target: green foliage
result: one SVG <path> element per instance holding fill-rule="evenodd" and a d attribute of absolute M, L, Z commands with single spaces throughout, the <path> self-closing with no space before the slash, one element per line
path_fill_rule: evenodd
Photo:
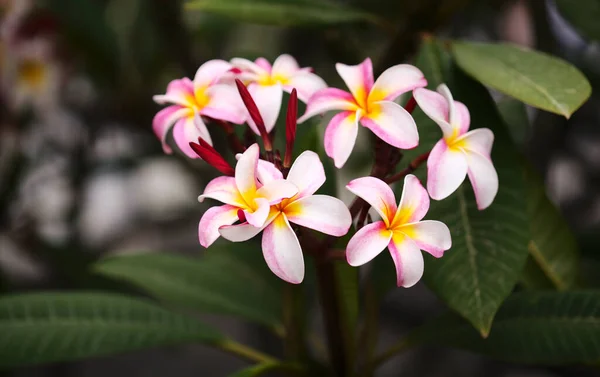
<path fill-rule="evenodd" d="M 346 353 L 349 362 L 353 363 L 356 358 L 356 334 L 359 312 L 359 269 L 353 267 L 344 261 L 335 263 L 335 272 L 337 283 L 339 303 L 341 308 L 342 317 L 339 319 L 345 339 Z"/>
<path fill-rule="evenodd" d="M 146 291 L 163 302 L 185 308 L 214 313 L 231 315 L 279 329 L 282 325 L 281 310 L 282 284 L 268 269 L 263 259 L 261 251 L 250 242 L 246 243 L 230 244 L 226 247 L 212 246 L 203 257 L 194 258 L 158 253 L 117 256 L 100 261 L 93 267 L 96 272 L 106 276 L 130 282 Z"/>
<path fill-rule="evenodd" d="M 411 341 L 437 344 L 460 348 L 508 361 L 531 364 L 538 363 L 552 365 L 575 363 L 591 363 L 600 361 L 600 344 L 597 340 L 600 335 L 600 293 L 595 291 L 574 291 L 561 293 L 549 292 L 528 292 L 516 294 L 507 300 L 496 316 L 489 338 L 483 339 L 465 322 L 456 318 L 444 318 L 414 334 Z"/>
<path fill-rule="evenodd" d="M 295 366 L 288 364 L 276 362 L 266 362 L 243 369 L 229 376 L 230 377 L 256 377 L 261 376 L 273 371 L 280 370 L 289 369 L 294 370 L 298 369 Z"/>
<path fill-rule="evenodd" d="M 600 1 L 596 0 L 580 0 L 576 1 L 568 0 L 556 0 L 555 3 L 563 17 L 568 21 L 583 34 L 592 39 L 596 40 L 600 40 L 600 24 L 598 21 L 600 18 Z"/>
<path fill-rule="evenodd" d="M 188 0 L 185 5 L 187 9 L 196 10 L 222 15 L 239 21 L 282 26 L 305 25 L 326 25 L 361 21 L 378 22 L 373 15 L 333 2 L 322 0 L 255 0 L 251 1 L 243 0 Z"/>
<path fill-rule="evenodd" d="M 446 52 L 434 41 L 426 40 L 417 61 L 423 72 L 439 72 L 430 82 L 432 89 L 443 80 L 448 83 L 457 100 L 464 102 L 471 111 L 471 128 L 488 127 L 495 133 L 495 140 L 492 157 L 499 176 L 500 188 L 494 203 L 488 209 L 478 211 L 469 179 L 450 197 L 441 201 L 432 201 L 427 218 L 440 220 L 449 226 L 452 235 L 453 245 L 440 260 L 426 256 L 425 279 L 428 286 L 453 309 L 466 318 L 485 336 L 489 333 L 495 313 L 518 281 L 527 256 L 528 228 L 521 164 L 516 156 L 516 150 L 507 133 L 490 96 L 482 86 L 467 77 L 452 65 Z M 441 132 L 436 124 L 416 112 L 415 116 L 421 135 L 421 142 L 418 150 L 406 155 L 407 161 L 429 149 L 441 138 Z M 426 169 L 420 169 L 422 180 Z M 401 191 L 399 186 L 395 194 L 399 197 Z"/>
<path fill-rule="evenodd" d="M 527 168 L 526 180 L 528 185 L 527 200 L 530 222 L 531 240 L 528 246 L 531 257 L 556 289 L 565 290 L 573 287 L 577 280 L 579 268 L 579 252 L 575 238 L 568 225 L 558 210 L 550 201 L 546 195 L 542 181 L 532 169 Z"/>
<path fill-rule="evenodd" d="M 118 295 L 92 292 L 64 293 L 45 292 L 39 293 L 6 296 L 0 299 L 0 364 L 2 368 L 51 362 L 74 360 L 147 348 L 194 342 L 214 344 L 221 340 L 221 336 L 218 332 L 195 320 L 166 310 L 144 300 Z"/>
<path fill-rule="evenodd" d="M 505 44 L 490 44 L 466 42 L 453 42 L 452 48 L 455 59 L 461 68 L 470 75 L 482 83 L 532 106 L 568 117 L 585 102 L 591 93 L 591 87 L 587 79 L 577 68 L 562 60 L 552 56 L 513 45 Z"/>

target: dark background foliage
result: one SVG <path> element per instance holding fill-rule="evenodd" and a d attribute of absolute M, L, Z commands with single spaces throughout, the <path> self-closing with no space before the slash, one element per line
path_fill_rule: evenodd
<path fill-rule="evenodd" d="M 600 1 L 480 0 L 340 0 L 338 4 L 352 6 L 355 12 L 347 14 L 325 5 L 319 17 L 303 15 L 301 0 L 297 10 L 265 18 L 243 9 L 253 1 L 230 1 L 238 4 L 224 11 L 218 8 L 229 0 L 205 9 L 184 8 L 181 1 L 155 0 L 40 0 L 23 20 L 19 30 L 20 43 L 43 38 L 51 47 L 50 59 L 45 62 L 61 71 L 59 83 L 47 96 L 26 106 L 15 106 L 12 99 L 22 73 L 3 70 L 0 118 L 0 290 L 4 293 L 46 289 L 59 290 L 136 290 L 90 272 L 88 267 L 100 257 L 143 250 L 198 255 L 204 253 L 197 240 L 197 222 L 206 205 L 195 200 L 214 172 L 200 162 L 164 154 L 151 129 L 152 118 L 159 108 L 150 98 L 163 91 L 170 80 L 184 76 L 192 77 L 200 63 L 213 58 L 264 57 L 272 60 L 282 53 L 293 54 L 302 66 L 311 66 L 332 86 L 342 86 L 334 70 L 334 62 L 354 64 L 371 55 L 377 74 L 391 65 L 414 60 L 423 35 L 434 33 L 442 38 L 511 42 L 563 57 L 583 71 L 593 85 L 593 96 L 569 119 L 521 105 L 492 91 L 519 146 L 542 177 L 549 196 L 574 231 L 581 256 L 581 281 L 589 288 L 600 288 L 600 180 L 600 112 L 594 92 L 600 81 L 599 19 Z M 2 376 L 225 376 L 247 364 L 204 346 L 186 346 L 139 352 L 90 360 L 0 372 Z M 596 366 L 542 367 L 500 362 L 469 352 L 422 346 L 384 364 L 377 376 L 600 376 Z M 385 299 L 381 309 L 382 346 L 393 343 L 399 336 L 443 310 L 444 306 L 422 282 L 413 289 L 395 289 Z M 279 341 L 264 329 L 215 315 L 203 316 L 208 322 L 218 324 L 228 334 L 274 354 L 281 354 Z M 364 164 L 358 158 L 349 164 L 354 173 L 368 171 L 370 158 L 366 136 L 355 153 L 365 154 Z M 539 284 L 539 280 L 523 281 L 517 289 Z M 225 145 L 225 136 L 215 132 L 217 145 Z M 0 59 L 11 59 L 10 50 L 3 47 Z M 320 329 L 319 316 L 313 313 L 314 326 Z M 219 273 L 225 276 L 230 273 L 225 263 Z M 339 20 L 332 24 L 328 15 Z"/>

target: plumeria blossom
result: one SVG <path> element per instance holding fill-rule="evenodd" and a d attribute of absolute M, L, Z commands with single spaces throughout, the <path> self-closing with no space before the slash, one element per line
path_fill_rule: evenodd
<path fill-rule="evenodd" d="M 494 136 L 491 130 L 486 128 L 481 128 L 469 131 L 470 121 L 470 115 L 466 106 L 462 103 L 454 100 L 447 86 L 442 84 L 438 88 L 438 92 L 425 89 L 414 90 L 414 97 L 421 109 L 433 120 L 439 125 L 443 133 L 443 138 L 433 147 L 427 162 L 428 171 L 427 188 L 432 198 L 438 200 L 446 198 L 457 189 L 468 175 L 474 190 L 477 205 L 480 210 L 489 207 L 498 192 L 498 176 L 490 156 Z"/>
<path fill-rule="evenodd" d="M 237 76 L 244 81 L 249 82 L 248 89 L 254 99 L 263 118 L 268 133 L 272 130 L 277 120 L 282 102 L 283 91 L 290 92 L 295 88 L 301 101 L 306 102 L 317 91 L 326 88 L 326 84 L 320 77 L 313 73 L 311 68 L 300 68 L 296 60 L 291 55 L 283 54 L 276 59 L 272 66 L 265 58 L 258 58 L 255 62 L 237 57 L 231 60 L 232 65 L 242 72 Z M 260 134 L 250 118 L 248 123 L 255 133 Z"/>
<path fill-rule="evenodd" d="M 282 279 L 294 284 L 302 283 L 305 272 L 303 254 L 299 241 L 290 223 L 315 230 L 328 235 L 339 237 L 344 235 L 348 232 L 352 220 L 348 209 L 343 202 L 336 198 L 325 195 L 313 195 L 326 181 L 324 168 L 317 154 L 311 151 L 305 151 L 295 160 L 290 169 L 286 181 L 293 184 L 298 190 L 297 194 L 291 198 L 282 200 L 279 204 L 271 206 L 268 218 L 263 226 L 256 227 L 249 223 L 220 227 L 219 232 L 226 239 L 236 242 L 246 241 L 263 231 L 262 242 L 263 255 L 265 260 L 272 272 Z M 265 161 L 259 161 L 258 169 L 259 173 L 259 179 L 265 186 L 281 180 L 283 174 L 272 164 Z"/>
<path fill-rule="evenodd" d="M 398 148 L 408 149 L 416 147 L 419 141 L 419 137 L 415 123 L 410 113 L 393 101 L 403 93 L 426 86 L 427 82 L 422 72 L 414 66 L 402 64 L 391 67 L 384 71 L 378 79 L 374 82 L 372 63 L 368 57 L 361 64 L 353 66 L 336 63 L 336 69 L 350 90 L 350 93 L 334 88 L 326 88 L 314 94 L 308 101 L 306 112 L 298 121 L 302 122 L 311 117 L 332 110 L 339 110 L 343 111 L 332 118 L 326 130 L 324 142 L 327 155 L 333 158 L 336 167 L 341 168 L 347 160 L 354 146 L 357 135 L 359 123 L 368 128 L 386 143 Z"/>
<path fill-rule="evenodd" d="M 11 107 L 18 110 L 31 106 L 37 109 L 47 109 L 56 107 L 61 83 L 61 69 L 53 54 L 52 41 L 42 38 L 36 38 L 5 46 L 8 50 L 4 52 L 2 67 L 2 88 Z"/>
<path fill-rule="evenodd" d="M 165 141 L 169 129 L 173 126 L 173 136 L 176 143 L 183 153 L 192 158 L 199 158 L 190 147 L 188 143 L 197 141 L 199 136 L 212 145 L 210 134 L 200 115 L 239 124 L 245 122 L 245 112 L 238 93 L 232 86 L 219 83 L 220 78 L 232 69 L 231 63 L 221 60 L 210 60 L 200 66 L 196 73 L 193 81 L 188 78 L 177 79 L 172 81 L 168 84 L 166 94 L 153 96 L 154 101 L 159 104 L 172 104 L 157 113 L 153 120 L 153 128 L 157 137 L 161 140 L 165 153 L 173 153 Z"/>
<path fill-rule="evenodd" d="M 234 177 L 224 176 L 213 179 L 206 187 L 203 194 L 197 199 L 201 202 L 206 198 L 216 199 L 225 205 L 210 208 L 202 217 L 199 224 L 199 241 L 202 246 L 209 247 L 219 236 L 219 228 L 226 225 L 231 225 L 239 219 L 244 219 L 248 225 L 257 229 L 264 226 L 267 221 L 272 221 L 271 212 L 271 206 L 278 204 L 285 198 L 290 198 L 297 194 L 299 190 L 294 184 L 283 179 L 273 179 L 261 184 L 257 178 L 257 169 L 259 158 L 259 149 L 258 144 L 252 144 L 240 157 L 236 165 Z"/>
<path fill-rule="evenodd" d="M 402 195 L 400 202 L 396 205 L 394 193 L 386 183 L 379 179 L 372 177 L 364 177 L 353 180 L 346 186 L 348 190 L 365 200 L 378 212 L 382 220 L 371 223 L 360 229 L 347 244 L 346 255 L 348 263 L 353 266 L 360 266 L 370 261 L 387 247 L 393 259 L 396 269 L 398 286 L 411 287 L 419 281 L 423 274 L 424 262 L 421 250 L 426 251 L 437 258 L 443 257 L 443 252 L 451 247 L 451 238 L 449 228 L 442 222 L 430 220 L 421 221 L 428 211 L 430 203 L 428 193 L 414 175 L 406 175 Z"/>

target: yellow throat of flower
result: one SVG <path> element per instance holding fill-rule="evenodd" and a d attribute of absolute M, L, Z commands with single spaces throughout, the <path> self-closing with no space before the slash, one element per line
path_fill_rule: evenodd
<path fill-rule="evenodd" d="M 31 60 L 25 60 L 19 64 L 18 69 L 18 79 L 20 83 L 26 86 L 36 89 L 40 88 L 43 84 L 46 78 L 46 69 L 45 65 L 41 62 L 37 60 L 29 59 Z"/>

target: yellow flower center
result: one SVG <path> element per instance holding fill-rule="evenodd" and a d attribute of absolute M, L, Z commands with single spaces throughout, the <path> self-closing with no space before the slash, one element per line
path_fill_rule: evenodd
<path fill-rule="evenodd" d="M 29 59 L 31 60 L 26 60 L 20 63 L 18 67 L 18 75 L 19 81 L 26 85 L 35 89 L 39 88 L 43 83 L 45 79 L 46 75 L 46 69 L 44 65 L 39 61 Z"/>
<path fill-rule="evenodd" d="M 290 82 L 289 78 L 281 74 L 275 74 L 273 75 L 267 74 L 260 76 L 256 82 L 260 85 L 267 86 L 274 85 L 278 83 L 282 85 L 286 85 Z"/>
<path fill-rule="evenodd" d="M 458 127 L 454 127 L 453 130 L 453 134 L 445 139 L 446 143 L 449 148 L 453 150 L 457 150 L 463 147 L 465 143 L 464 140 L 457 140 L 463 135 L 459 135 L 459 131 Z"/>

